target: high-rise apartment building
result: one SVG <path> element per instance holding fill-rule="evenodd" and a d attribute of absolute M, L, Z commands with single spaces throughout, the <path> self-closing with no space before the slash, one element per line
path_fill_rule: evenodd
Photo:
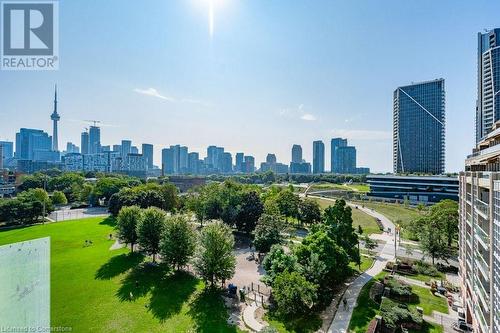
<path fill-rule="evenodd" d="M 4 159 L 9 159 L 13 157 L 13 142 L 7 141 L 0 141 L 0 147 L 1 145 L 3 149 L 3 153 L 0 157 Z"/>
<path fill-rule="evenodd" d="M 81 133 L 81 153 L 85 155 L 90 153 L 89 148 L 89 133 L 86 131 L 85 131 Z"/>
<path fill-rule="evenodd" d="M 431 81 L 416 83 L 406 86 L 398 87 L 393 93 L 393 163 L 394 173 L 410 173 L 443 174 L 445 169 L 445 99 L 444 78 Z"/>
<path fill-rule="evenodd" d="M 95 126 L 90 126 L 89 133 L 89 154 L 97 154 L 101 152 L 100 128 L 101 127 Z"/>
<path fill-rule="evenodd" d="M 334 173 L 342 173 L 341 170 L 342 168 L 339 162 L 339 159 L 337 155 L 337 148 L 342 147 L 346 147 L 347 145 L 347 139 L 337 138 L 333 138 L 331 141 L 331 172 Z"/>
<path fill-rule="evenodd" d="M 302 158 L 303 160 L 302 153 L 302 148 L 300 145 L 296 144 L 295 143 L 292 147 L 292 155 L 291 162 L 294 163 L 302 163 Z"/>
<path fill-rule="evenodd" d="M 244 153 L 239 152 L 241 153 L 236 153 L 235 158 L 235 172 L 243 172 L 244 154 Z"/>
<path fill-rule="evenodd" d="M 74 144 L 71 142 L 67 142 L 66 149 L 66 153 L 79 153 L 80 151 L 79 147 Z"/>
<path fill-rule="evenodd" d="M 142 154 L 146 160 L 146 161 L 148 168 L 149 169 L 153 169 L 153 145 L 151 144 L 142 144 Z"/>
<path fill-rule="evenodd" d="M 313 142 L 313 173 L 317 174 L 320 173 L 324 173 L 325 169 L 325 149 L 324 144 L 322 141 L 318 140 Z"/>
<path fill-rule="evenodd" d="M 500 86 L 500 27 L 484 33 L 478 33 L 478 61 L 478 96 L 476 106 L 476 142 L 482 140 L 490 131 L 494 123 L 500 120 L 500 95 L 498 91 Z"/>
<path fill-rule="evenodd" d="M 130 140 L 122 140 L 121 143 L 121 154 L 122 158 L 124 158 L 129 154 L 131 153 L 132 141 Z"/>
<path fill-rule="evenodd" d="M 188 172 L 191 174 L 199 174 L 200 172 L 200 166 L 199 153 L 195 152 L 191 152 L 189 153 L 188 154 Z"/>
<path fill-rule="evenodd" d="M 356 148 L 353 146 L 342 146 L 337 148 L 335 153 L 336 173 L 345 174 L 354 174 L 358 173 L 356 166 Z"/>
<path fill-rule="evenodd" d="M 459 272 L 462 300 L 467 322 L 472 324 L 475 333 L 500 332 L 500 122 L 499 111 L 500 77 L 499 28 L 478 36 L 478 96 L 476 112 L 476 147 L 471 155 L 465 160 L 465 171 L 459 174 Z"/>

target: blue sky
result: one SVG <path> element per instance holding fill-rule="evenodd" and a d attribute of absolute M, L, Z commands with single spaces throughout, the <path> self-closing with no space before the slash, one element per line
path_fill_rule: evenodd
<path fill-rule="evenodd" d="M 306 160 L 312 160 L 312 140 L 325 140 L 327 165 L 329 170 L 329 139 L 338 136 L 346 137 L 358 148 L 358 166 L 368 166 L 377 172 L 392 171 L 392 93 L 397 86 L 442 77 L 446 79 L 447 144 L 446 171 L 459 171 L 473 145 L 476 90 L 476 53 L 478 32 L 500 26 L 500 1 L 421 0 L 417 1 L 386 0 L 382 1 L 215 0 L 213 35 L 209 32 L 209 0 L 129 1 L 75 1 L 61 0 L 59 8 L 60 32 L 60 70 L 52 72 L 0 72 L 0 139 L 13 139 L 19 127 L 40 128 L 51 131 L 50 117 L 54 82 L 59 86 L 60 145 L 70 141 L 80 145 L 80 134 L 88 118 L 102 120 L 102 144 L 115 144 L 126 138 L 138 145 L 144 142 L 155 144 L 155 162 L 159 164 L 161 148 L 174 144 L 183 144 L 204 156 L 208 145 L 219 145 L 234 153 L 240 151 L 254 155 L 259 163 L 268 152 L 276 153 L 279 161 L 289 163 L 292 144 L 302 144 Z"/>

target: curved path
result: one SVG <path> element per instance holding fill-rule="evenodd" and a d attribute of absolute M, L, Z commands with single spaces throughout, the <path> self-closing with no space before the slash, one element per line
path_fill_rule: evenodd
<path fill-rule="evenodd" d="M 341 333 L 348 332 L 349 323 L 352 316 L 353 309 L 356 305 L 356 301 L 363 286 L 376 275 L 383 271 L 387 261 L 394 260 L 395 245 L 394 238 L 394 234 L 385 233 L 377 238 L 387 242 L 380 252 L 376 257 L 373 266 L 355 279 L 348 287 L 343 296 L 334 318 L 328 330 L 328 333 Z M 395 229 L 394 223 L 385 216 L 371 209 L 357 205 L 348 202 L 349 206 L 353 207 L 357 206 L 359 210 L 375 218 L 380 219 L 386 231 L 389 227 L 393 233 Z M 336 201 L 333 199 L 308 195 L 310 197 L 326 200 Z M 344 309 L 342 304 L 344 299 L 346 299 L 348 305 L 347 309 Z"/>

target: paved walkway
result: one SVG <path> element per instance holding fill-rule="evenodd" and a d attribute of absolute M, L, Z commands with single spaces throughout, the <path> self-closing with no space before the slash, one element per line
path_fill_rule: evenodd
<path fill-rule="evenodd" d="M 385 233 L 381 237 L 380 239 L 386 242 L 380 253 L 376 257 L 373 266 L 355 279 L 349 286 L 344 294 L 334 318 L 328 330 L 329 333 L 343 333 L 348 331 L 349 324 L 356 301 L 363 286 L 376 275 L 383 271 L 387 262 L 394 259 L 394 249 L 395 245 L 394 240 L 394 235 Z M 348 203 L 352 207 L 357 206 L 358 209 L 369 215 L 379 219 L 382 223 L 386 231 L 389 228 L 394 231 L 395 229 L 395 224 L 383 215 L 368 208 L 364 208 L 359 205 Z M 347 299 L 348 308 L 344 310 L 343 305 L 343 300 Z M 322 197 L 321 199 L 334 201 L 336 200 Z"/>
<path fill-rule="evenodd" d="M 258 307 L 255 303 L 251 303 L 250 305 L 246 306 L 243 312 L 243 320 L 246 326 L 248 327 L 255 332 L 257 332 L 261 331 L 264 327 L 261 323 L 257 321 L 255 317 L 255 313 Z"/>

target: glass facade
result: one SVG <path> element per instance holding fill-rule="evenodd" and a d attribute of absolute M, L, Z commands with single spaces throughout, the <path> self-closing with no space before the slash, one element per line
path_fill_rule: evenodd
<path fill-rule="evenodd" d="M 313 173 L 324 173 L 325 169 L 325 147 L 323 142 L 321 141 L 314 141 L 313 144 Z"/>
<path fill-rule="evenodd" d="M 432 81 L 419 83 L 397 88 L 394 93 L 393 134 L 393 165 L 395 173 L 410 173 L 443 174 L 445 169 L 445 101 L 444 78 Z"/>

